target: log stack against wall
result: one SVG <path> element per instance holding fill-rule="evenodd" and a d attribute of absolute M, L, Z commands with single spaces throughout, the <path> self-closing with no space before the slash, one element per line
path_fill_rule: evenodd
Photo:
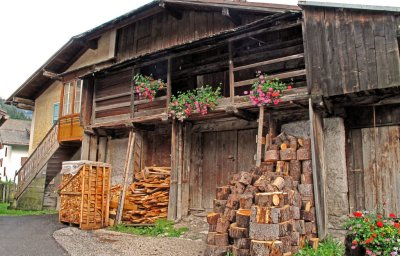
<path fill-rule="evenodd" d="M 126 195 L 123 208 L 122 221 L 126 224 L 152 224 L 158 219 L 163 218 L 167 218 L 168 203 L 169 199 L 170 175 L 170 167 L 145 167 L 142 171 L 135 174 L 135 180 L 127 189 Z M 118 208 L 119 198 L 122 189 L 122 185 L 116 185 L 111 190 L 110 217 L 115 216 Z M 114 220 L 111 220 L 110 225 L 113 225 Z"/>
<path fill-rule="evenodd" d="M 271 141 L 265 152 L 265 159 L 260 168 L 255 168 L 248 172 L 243 172 L 234 175 L 229 185 L 218 187 L 213 212 L 208 214 L 207 219 L 209 226 L 205 255 L 226 255 L 230 250 L 234 256 L 246 256 L 291 255 L 299 250 L 308 241 L 313 243 L 317 242 L 313 193 L 311 161 L 311 139 L 298 138 L 282 133 Z"/>

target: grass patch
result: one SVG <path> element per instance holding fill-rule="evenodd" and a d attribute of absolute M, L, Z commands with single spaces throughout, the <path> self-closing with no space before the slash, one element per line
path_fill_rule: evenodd
<path fill-rule="evenodd" d="M 177 229 L 174 228 L 173 223 L 174 222 L 164 219 L 161 219 L 157 220 L 154 226 L 144 227 L 129 227 L 122 224 L 112 227 L 108 228 L 111 230 L 120 232 L 125 233 L 137 235 L 157 237 L 178 237 L 189 230 L 189 229 L 185 227 Z"/>
<path fill-rule="evenodd" d="M 295 256 L 341 256 L 345 254 L 345 249 L 344 245 L 340 242 L 337 241 L 330 237 L 328 237 L 320 243 L 319 242 L 318 250 L 316 251 L 312 248 L 308 246 L 300 250 Z"/>
<path fill-rule="evenodd" d="M 39 211 L 21 210 L 7 209 L 9 205 L 8 203 L 0 203 L 0 216 L 18 216 L 35 215 L 54 214 L 58 213 L 57 211 L 53 210 L 43 210 Z"/>

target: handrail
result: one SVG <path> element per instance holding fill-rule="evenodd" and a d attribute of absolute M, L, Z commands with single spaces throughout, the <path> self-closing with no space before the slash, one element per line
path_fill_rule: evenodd
<path fill-rule="evenodd" d="M 54 152 L 59 146 L 58 139 L 58 123 L 55 123 L 49 131 L 44 138 L 22 166 L 16 173 L 18 183 L 17 183 L 15 196 L 16 200 L 21 195 L 36 176 L 47 162 L 50 158 Z"/>

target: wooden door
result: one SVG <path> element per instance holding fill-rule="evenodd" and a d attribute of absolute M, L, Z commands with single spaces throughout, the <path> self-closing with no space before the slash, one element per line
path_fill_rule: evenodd
<path fill-rule="evenodd" d="M 351 211 L 360 210 L 374 210 L 383 209 L 384 214 L 394 213 L 400 215 L 400 126 L 382 126 L 384 127 L 355 129 L 351 130 L 351 145 L 352 157 L 349 164 L 349 198 Z"/>
<path fill-rule="evenodd" d="M 257 130 L 255 129 L 250 130 L 207 132 L 203 133 L 202 138 L 202 198 L 201 202 L 203 209 L 213 209 L 213 199 L 215 199 L 216 193 L 216 187 L 221 186 L 228 185 L 232 175 L 240 171 L 248 171 L 251 167 L 255 165 L 254 156 L 256 149 L 256 143 L 255 138 Z"/>

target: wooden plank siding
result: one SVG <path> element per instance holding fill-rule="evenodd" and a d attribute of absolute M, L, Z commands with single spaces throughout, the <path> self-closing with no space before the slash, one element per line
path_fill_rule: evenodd
<path fill-rule="evenodd" d="M 207 12 L 201 11 L 187 10 L 183 12 L 182 19 L 179 20 L 170 15 L 165 11 L 130 24 L 122 28 L 117 31 L 117 56 L 119 60 L 124 60 L 173 46 L 183 44 L 198 39 L 210 36 L 235 27 L 233 23 L 228 18 L 223 16 L 220 12 Z M 240 14 L 243 25 L 264 17 L 261 15 L 244 15 Z"/>
<path fill-rule="evenodd" d="M 396 18 L 393 13 L 362 11 L 347 9 L 323 8 L 305 7 L 304 14 L 304 29 L 303 33 L 306 57 L 308 88 L 311 93 L 329 96 L 345 94 L 367 90 L 400 86 L 400 62 L 398 38 L 396 34 L 398 29 Z"/>
<path fill-rule="evenodd" d="M 242 130 L 211 131 L 201 132 L 192 132 L 191 149 L 190 174 L 189 178 L 190 182 L 190 189 L 189 193 L 190 203 L 190 209 L 199 210 L 209 210 L 213 208 L 213 200 L 216 195 L 216 187 L 228 184 L 232 175 L 241 171 L 248 171 L 251 167 L 255 166 L 256 140 L 257 129 L 246 129 Z"/>

